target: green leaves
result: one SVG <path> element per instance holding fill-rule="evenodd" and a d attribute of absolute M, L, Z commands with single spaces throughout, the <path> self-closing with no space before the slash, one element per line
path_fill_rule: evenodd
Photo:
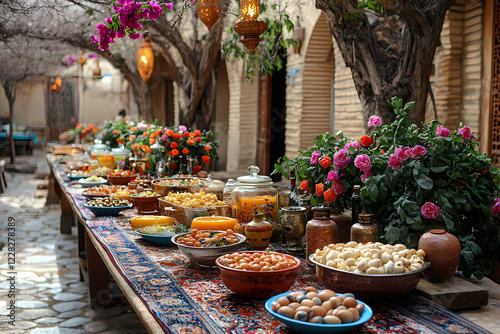
<path fill-rule="evenodd" d="M 422 174 L 416 177 L 415 176 L 415 180 L 420 187 L 426 190 L 430 190 L 433 188 L 434 182 L 432 179 L 427 176 Z"/>

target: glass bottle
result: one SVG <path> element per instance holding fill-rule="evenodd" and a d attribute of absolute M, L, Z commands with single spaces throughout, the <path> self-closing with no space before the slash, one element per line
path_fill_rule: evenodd
<path fill-rule="evenodd" d="M 300 252 L 304 250 L 302 242 L 302 239 L 306 232 L 306 226 L 307 222 L 306 213 L 306 209 L 303 207 L 296 207 L 289 207 L 283 208 L 284 213 L 283 217 L 281 221 L 283 232 L 285 238 L 287 251 L 292 252 Z"/>
<path fill-rule="evenodd" d="M 248 243 L 252 249 L 259 250 L 264 250 L 269 245 L 273 233 L 273 229 L 272 225 L 268 222 L 263 220 L 265 214 L 259 213 L 253 213 L 253 220 L 246 224 L 245 229 L 245 235 L 247 239 Z"/>
<path fill-rule="evenodd" d="M 330 219 L 334 220 L 337 226 L 337 242 L 342 243 L 346 243 L 350 241 L 350 237 L 351 227 L 353 223 L 352 215 L 348 212 L 343 211 L 342 205 L 335 201 L 332 207 L 332 211 Z"/>
<path fill-rule="evenodd" d="M 360 185 L 354 185 L 353 189 L 353 193 L 351 198 L 352 200 L 352 222 L 353 224 L 357 223 L 359 218 L 359 214 L 361 211 Z"/>
<path fill-rule="evenodd" d="M 295 188 L 296 190 L 296 179 L 295 175 L 293 171 L 291 171 L 290 174 L 290 188 L 289 201 L 288 206 L 300 206 L 299 200 Z"/>
<path fill-rule="evenodd" d="M 351 241 L 355 241 L 359 243 L 378 242 L 379 240 L 379 229 L 378 225 L 373 222 L 373 214 L 359 214 L 359 221 L 351 226 L 351 235 L 350 237 Z"/>
<path fill-rule="evenodd" d="M 236 186 L 236 181 L 233 179 L 228 179 L 223 190 L 223 200 L 227 205 L 231 206 L 232 201 L 232 197 L 231 196 L 232 192 Z"/>
<path fill-rule="evenodd" d="M 312 207 L 313 219 L 307 222 L 306 229 L 306 261 L 308 264 L 312 264 L 309 259 L 310 255 L 315 253 L 317 249 L 321 249 L 330 244 L 337 242 L 337 226 L 335 222 L 330 219 L 330 207 Z"/>

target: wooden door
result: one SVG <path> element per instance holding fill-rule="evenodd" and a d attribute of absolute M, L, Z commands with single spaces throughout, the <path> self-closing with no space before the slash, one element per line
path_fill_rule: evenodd
<path fill-rule="evenodd" d="M 49 91 L 48 96 L 48 115 L 47 119 L 48 135 L 48 140 L 57 140 L 60 133 L 75 127 L 75 123 L 78 119 L 77 102 L 77 83 L 76 79 L 64 79 L 62 83 L 61 91 L 58 93 Z"/>
<path fill-rule="evenodd" d="M 490 104 L 490 133 L 491 143 L 489 149 L 490 156 L 493 164 L 498 167 L 500 164 L 500 1 L 494 1 L 494 12 L 493 19 L 494 21 L 492 35 L 493 42 L 492 47 L 492 74 Z"/>

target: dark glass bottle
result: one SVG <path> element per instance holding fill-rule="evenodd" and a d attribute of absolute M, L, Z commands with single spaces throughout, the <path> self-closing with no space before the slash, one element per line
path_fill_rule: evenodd
<path fill-rule="evenodd" d="M 359 219 L 359 213 L 362 212 L 361 209 L 360 187 L 360 186 L 361 185 L 354 185 L 352 197 L 352 222 L 353 224 L 358 223 Z"/>
<path fill-rule="evenodd" d="M 289 201 L 288 206 L 300 206 L 299 200 L 296 191 L 296 179 L 295 175 L 293 171 L 291 171 L 290 174 L 290 188 Z"/>

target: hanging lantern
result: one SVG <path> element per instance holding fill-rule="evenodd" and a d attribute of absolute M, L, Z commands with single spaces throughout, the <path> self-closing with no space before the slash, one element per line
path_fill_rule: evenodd
<path fill-rule="evenodd" d="M 153 49 L 150 42 L 149 38 L 145 35 L 140 42 L 140 46 L 137 57 L 137 64 L 139 73 L 141 76 L 142 80 L 146 82 L 151 76 L 153 70 L 154 64 L 154 58 Z"/>
<path fill-rule="evenodd" d="M 201 21 L 206 25 L 210 31 L 212 27 L 219 19 L 220 13 L 220 7 L 219 0 L 198 0 L 196 8 L 197 14 Z"/>
<path fill-rule="evenodd" d="M 240 35 L 244 37 L 244 38 L 240 40 L 250 52 L 253 52 L 263 38 L 258 37 L 267 30 L 267 23 L 257 19 L 257 17 L 260 13 L 260 4 L 259 0 L 240 0 L 240 13 L 242 16 L 242 18 L 236 21 L 233 27 L 234 31 Z"/>
<path fill-rule="evenodd" d="M 78 62 L 81 66 L 82 68 L 86 62 L 86 59 L 84 55 L 83 50 L 80 51 L 80 56 L 78 60 Z"/>
<path fill-rule="evenodd" d="M 99 58 L 97 58 L 96 61 L 93 71 L 93 75 L 92 79 L 97 80 L 101 79 L 101 70 L 99 64 Z"/>
<path fill-rule="evenodd" d="M 50 86 L 50 91 L 54 92 L 54 91 L 58 93 L 59 95 L 62 85 L 62 81 L 60 76 L 58 74 L 55 80 L 54 79 L 54 84 Z"/>

